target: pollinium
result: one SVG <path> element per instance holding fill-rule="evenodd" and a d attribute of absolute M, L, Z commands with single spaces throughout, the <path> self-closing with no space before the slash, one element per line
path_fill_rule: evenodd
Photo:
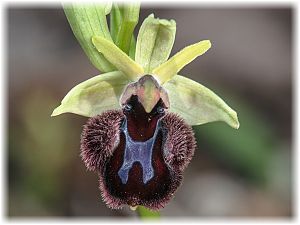
<path fill-rule="evenodd" d="M 89 119 L 83 129 L 81 140 L 81 156 L 87 168 L 97 172 L 99 176 L 100 188 L 103 200 L 111 208 L 119 208 L 125 205 L 135 206 L 142 205 L 150 209 L 155 210 L 163 208 L 169 201 L 182 182 L 183 176 L 183 172 L 189 163 L 194 153 L 196 145 L 194 134 L 191 127 L 185 123 L 185 121 L 177 115 L 168 111 L 169 106 L 168 97 L 166 92 L 151 75 L 145 75 L 136 82 L 129 84 L 122 95 L 120 102 L 122 106 L 122 110 L 110 110 Z M 148 97 L 149 93 L 151 93 L 151 98 Z"/>

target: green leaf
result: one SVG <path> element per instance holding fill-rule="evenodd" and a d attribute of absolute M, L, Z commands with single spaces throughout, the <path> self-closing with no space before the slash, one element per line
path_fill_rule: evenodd
<path fill-rule="evenodd" d="M 128 55 L 129 53 L 130 48 L 134 30 L 139 20 L 140 4 L 139 2 L 133 2 L 129 4 L 124 4 L 122 11 L 122 18 L 120 22 L 118 31 L 115 42 L 118 47 L 124 52 Z"/>
<path fill-rule="evenodd" d="M 160 217 L 160 213 L 157 211 L 152 211 L 142 206 L 138 206 L 137 209 L 140 219 L 141 218 L 146 220 L 147 219 L 159 219 Z"/>
<path fill-rule="evenodd" d="M 88 5 L 76 3 L 72 3 L 64 5 L 64 11 L 72 30 L 74 34 L 81 46 L 93 65 L 99 70 L 103 72 L 110 72 L 116 69 L 106 60 L 104 56 L 97 51 L 94 47 L 91 40 L 93 35 L 101 36 L 111 41 L 111 38 L 107 24 L 106 19 L 106 14 L 109 10 L 109 6 L 102 4 L 103 5 L 90 4 Z"/>
<path fill-rule="evenodd" d="M 173 20 L 167 21 L 169 20 L 154 18 L 153 13 L 146 18 L 141 26 L 137 39 L 136 54 L 135 61 L 144 67 L 145 72 L 149 73 L 155 68 L 167 60 L 171 52 L 174 43 L 176 31 L 176 22 Z"/>
<path fill-rule="evenodd" d="M 235 106 L 240 115 L 239 119 L 242 125 L 237 133 L 235 131 L 219 123 L 214 123 L 209 125 L 195 126 L 193 128 L 196 138 L 199 137 L 204 143 L 207 142 L 210 147 L 210 151 L 214 158 L 219 158 L 224 163 L 230 165 L 230 167 L 241 174 L 246 179 L 251 179 L 251 181 L 261 182 L 260 184 L 266 183 L 271 178 L 267 171 L 274 156 L 278 156 L 279 148 L 282 148 L 279 142 L 280 139 L 266 118 L 258 111 L 256 107 L 243 99 L 240 99 L 235 96 L 229 98 L 235 102 Z"/>
<path fill-rule="evenodd" d="M 197 57 L 205 53 L 211 46 L 211 42 L 208 40 L 204 40 L 192 45 L 186 47 L 176 54 L 166 62 L 154 69 L 152 73 L 155 74 L 157 79 L 163 84 L 163 83 L 168 81 L 169 80 L 178 73 L 181 69 L 192 61 Z"/>
<path fill-rule="evenodd" d="M 235 129 L 239 129 L 239 123 L 237 113 L 233 110 L 219 97 L 213 92 L 207 88 L 200 84 L 194 81 L 179 75 L 175 75 L 173 79 L 163 85 L 163 86 L 167 91 L 169 96 L 170 106 L 170 111 L 177 113 L 184 118 L 187 123 L 191 125 L 198 125 L 210 122 L 217 121 L 223 121 Z"/>
<path fill-rule="evenodd" d="M 103 53 L 106 59 L 110 61 L 117 69 L 121 71 L 130 79 L 134 81 L 135 80 L 140 76 L 143 75 L 144 71 L 142 67 L 134 61 L 120 49 L 112 42 L 105 39 L 105 38 L 97 36 L 92 37 L 92 42 L 99 52 Z"/>
<path fill-rule="evenodd" d="M 88 117 L 91 117 L 99 114 L 107 110 L 116 109 L 120 108 L 119 99 L 126 85 L 130 82 L 123 73 L 118 71 L 107 73 L 96 76 L 79 84 L 70 90 L 68 94 L 64 98 L 61 103 L 61 105 L 54 110 L 51 116 L 55 116 L 59 115 L 63 113 L 72 113 Z"/>

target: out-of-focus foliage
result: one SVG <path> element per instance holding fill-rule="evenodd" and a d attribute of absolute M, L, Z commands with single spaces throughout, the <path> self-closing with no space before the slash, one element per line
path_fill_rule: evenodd
<path fill-rule="evenodd" d="M 72 139 L 80 135 L 69 127 L 73 125 L 70 120 L 65 118 L 61 118 L 54 120 L 48 116 L 56 102 L 54 97 L 48 92 L 41 89 L 30 92 L 25 98 L 23 98 L 17 113 L 19 120 L 17 124 L 12 124 L 9 130 L 9 144 L 10 148 L 9 155 L 11 175 L 10 178 L 11 183 L 10 196 L 10 205 L 11 214 L 26 214 L 35 211 L 45 214 L 43 211 L 51 210 L 61 215 L 60 210 L 56 204 L 67 196 L 70 180 L 70 173 L 72 172 L 71 163 L 74 156 L 73 152 L 79 144 L 72 143 Z M 63 201 L 61 207 L 66 207 L 68 203 Z M 13 200 L 20 198 L 19 202 Z"/>
<path fill-rule="evenodd" d="M 236 107 L 241 116 L 239 119 L 242 125 L 238 131 L 236 130 L 229 129 L 221 123 L 213 123 L 201 126 L 195 126 L 194 129 L 199 142 L 205 141 L 209 147 L 210 154 L 212 154 L 219 158 L 223 162 L 233 169 L 238 171 L 244 176 L 261 185 L 266 185 L 270 180 L 268 170 L 272 169 L 271 164 L 281 153 L 279 138 L 274 131 L 274 127 L 270 124 L 268 120 L 262 116 L 250 105 L 240 99 L 230 96 L 231 101 L 236 103 Z M 289 170 L 284 170 L 285 176 L 289 176 L 290 172 Z M 288 163 L 284 157 L 280 163 Z M 283 174 L 277 174 L 281 176 Z"/>

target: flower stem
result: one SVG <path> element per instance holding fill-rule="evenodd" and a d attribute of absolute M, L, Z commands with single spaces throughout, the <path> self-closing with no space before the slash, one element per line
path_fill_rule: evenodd
<path fill-rule="evenodd" d="M 140 7 L 140 3 L 133 3 L 126 5 L 117 7 L 113 6 L 113 13 L 111 18 L 113 18 L 111 25 L 114 25 L 111 29 L 114 41 L 119 48 L 128 55 L 131 46 L 133 35 L 134 30 L 138 22 L 139 18 Z M 118 31 L 115 30 L 118 29 Z M 121 21 L 120 19 L 121 16 Z M 117 28 L 115 27 L 118 26 Z"/>
<path fill-rule="evenodd" d="M 156 220 L 160 218 L 160 213 L 157 211 L 152 211 L 142 206 L 138 206 L 137 208 L 137 212 L 139 216 L 142 220 L 154 219 Z"/>

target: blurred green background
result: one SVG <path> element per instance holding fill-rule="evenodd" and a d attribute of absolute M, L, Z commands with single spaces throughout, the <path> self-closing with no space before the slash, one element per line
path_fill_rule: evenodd
<path fill-rule="evenodd" d="M 221 8 L 197 5 L 177 6 L 169 6 L 142 5 L 140 24 L 152 11 L 158 18 L 175 19 L 177 23 L 177 33 L 172 55 L 183 47 L 203 39 L 211 39 L 213 48 L 184 69 L 181 73 L 203 84 L 217 93 L 238 113 L 241 126 L 239 130 L 235 130 L 220 122 L 194 127 L 198 144 L 198 148 L 190 166 L 186 169 L 184 182 L 171 202 L 161 213 L 164 217 L 186 216 L 191 217 L 293 217 L 293 184 L 292 99 L 293 18 L 294 10 L 290 7 L 229 7 Z M 89 62 L 74 37 L 60 6 L 6 5 L 6 13 L 8 93 L 8 112 L 7 209 L 6 215 L 10 217 L 31 216 L 87 216 L 124 217 L 137 215 L 126 207 L 121 210 L 111 210 L 106 207 L 101 198 L 96 174 L 87 171 L 79 156 L 79 141 L 81 130 L 86 118 L 70 114 L 50 118 L 52 111 L 72 87 L 99 73 Z"/>

